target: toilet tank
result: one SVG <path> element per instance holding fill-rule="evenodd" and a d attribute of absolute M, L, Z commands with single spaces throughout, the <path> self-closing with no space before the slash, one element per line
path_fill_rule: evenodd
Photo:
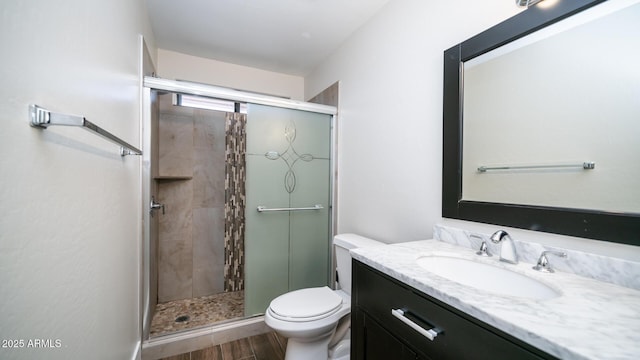
<path fill-rule="evenodd" d="M 336 256 L 337 278 L 339 288 L 348 294 L 351 294 L 351 263 L 352 259 L 349 251 L 350 249 L 385 245 L 384 243 L 354 234 L 339 234 L 334 237 L 333 244 Z"/>

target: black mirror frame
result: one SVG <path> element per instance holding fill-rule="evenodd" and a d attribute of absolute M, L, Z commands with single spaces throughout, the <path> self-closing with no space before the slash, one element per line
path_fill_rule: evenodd
<path fill-rule="evenodd" d="M 463 119 L 462 96 L 463 84 L 462 63 L 466 61 L 605 1 L 607 0 L 563 0 L 549 8 L 535 6 L 449 49 L 444 52 L 443 147 L 442 217 L 520 228 L 531 230 L 640 246 L 640 214 L 629 214 L 578 209 L 471 201 L 462 201 L 462 129 Z"/>

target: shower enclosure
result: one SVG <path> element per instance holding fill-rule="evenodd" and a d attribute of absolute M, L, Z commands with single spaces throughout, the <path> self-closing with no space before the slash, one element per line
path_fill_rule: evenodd
<path fill-rule="evenodd" d="M 285 292 L 305 287 L 329 285 L 333 282 L 331 249 L 333 193 L 333 137 L 335 107 L 286 100 L 198 84 L 145 77 L 144 99 L 147 104 L 143 144 L 143 190 L 149 210 L 145 211 L 144 286 L 144 338 L 163 336 L 186 329 L 209 327 L 259 317 L 273 298 Z M 230 106 L 225 110 L 210 110 L 221 106 Z"/>

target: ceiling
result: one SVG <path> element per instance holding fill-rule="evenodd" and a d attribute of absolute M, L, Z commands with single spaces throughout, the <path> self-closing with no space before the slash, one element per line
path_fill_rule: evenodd
<path fill-rule="evenodd" d="M 162 49 L 297 76 L 305 76 L 330 55 L 352 34 L 390 0 L 145 0 L 157 46 Z"/>

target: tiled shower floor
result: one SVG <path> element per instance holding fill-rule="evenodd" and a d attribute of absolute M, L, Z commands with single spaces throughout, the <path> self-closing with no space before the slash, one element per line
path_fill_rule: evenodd
<path fill-rule="evenodd" d="M 215 294 L 208 296 L 190 299 L 178 300 L 158 304 L 151 325 L 150 336 L 154 337 L 182 330 L 197 328 L 218 322 L 236 318 L 240 318 L 244 316 L 244 292 L 242 291 Z M 180 322 L 175 321 L 180 317 L 189 316 L 188 320 Z"/>

